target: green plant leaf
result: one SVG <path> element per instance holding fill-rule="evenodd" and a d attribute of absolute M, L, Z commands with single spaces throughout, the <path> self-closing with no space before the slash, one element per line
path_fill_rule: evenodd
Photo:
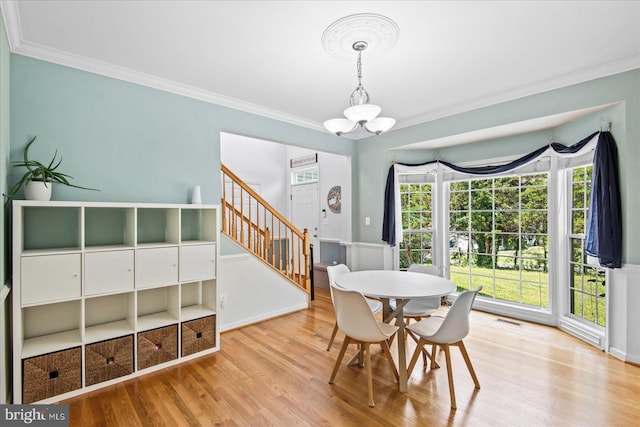
<path fill-rule="evenodd" d="M 27 169 L 31 170 L 31 169 L 28 164 L 29 164 L 28 155 L 28 151 L 32 143 L 36 141 L 37 135 L 31 139 L 25 148 L 23 155 L 24 160 L 25 164 L 25 167 L 27 167 Z"/>
<path fill-rule="evenodd" d="M 34 136 L 27 144 L 23 153 L 23 160 L 12 162 L 13 167 L 23 167 L 28 170 L 21 178 L 21 179 L 12 186 L 7 194 L 2 194 L 6 198 L 5 207 L 22 187 L 30 180 L 41 181 L 54 183 L 59 183 L 71 187 L 94 191 L 100 191 L 97 189 L 70 184 L 69 179 L 73 179 L 73 176 L 56 171 L 61 164 L 63 156 L 57 157 L 58 150 L 56 149 L 50 162 L 46 165 L 36 160 L 29 159 L 28 154 L 29 149 L 38 136 Z"/>

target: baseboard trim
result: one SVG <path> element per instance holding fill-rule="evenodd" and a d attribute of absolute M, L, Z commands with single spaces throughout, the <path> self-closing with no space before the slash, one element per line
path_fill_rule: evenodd
<path fill-rule="evenodd" d="M 241 321 L 235 322 L 221 326 L 221 333 L 226 332 L 243 327 L 269 320 L 303 310 L 307 310 L 308 306 L 304 304 L 300 304 L 274 311 L 266 313 L 256 316 L 244 319 Z"/>

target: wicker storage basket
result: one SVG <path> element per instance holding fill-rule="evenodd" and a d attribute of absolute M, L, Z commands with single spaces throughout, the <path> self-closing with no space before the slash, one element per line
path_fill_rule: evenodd
<path fill-rule="evenodd" d="M 168 326 L 138 333 L 138 350 L 137 355 L 138 369 L 143 369 L 178 358 L 177 357 L 177 325 Z"/>
<path fill-rule="evenodd" d="M 182 338 L 181 355 L 185 356 L 211 348 L 215 347 L 216 343 L 215 326 L 215 315 L 210 316 L 185 322 L 182 323 L 181 328 Z"/>
<path fill-rule="evenodd" d="M 91 385 L 130 374 L 133 372 L 133 335 L 90 344 L 85 346 L 85 386 Z"/>
<path fill-rule="evenodd" d="M 35 402 L 50 397 L 78 389 L 81 387 L 81 373 L 82 369 L 81 352 L 80 346 L 70 349 L 56 352 L 34 357 L 23 360 L 23 395 L 22 400 L 24 404 Z"/>

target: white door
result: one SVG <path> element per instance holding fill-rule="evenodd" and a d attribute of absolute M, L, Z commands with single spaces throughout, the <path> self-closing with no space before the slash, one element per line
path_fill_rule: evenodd
<path fill-rule="evenodd" d="M 318 186 L 317 182 L 300 184 L 292 186 L 291 205 L 291 223 L 302 231 L 306 228 L 309 232 L 310 242 L 313 246 L 314 250 L 314 263 L 319 259 L 319 242 L 318 237 L 319 233 Z"/>

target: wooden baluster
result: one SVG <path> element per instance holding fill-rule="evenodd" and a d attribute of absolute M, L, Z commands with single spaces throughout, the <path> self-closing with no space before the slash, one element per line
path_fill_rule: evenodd
<path fill-rule="evenodd" d="M 223 185 L 222 210 L 222 228 L 224 232 L 243 246 L 267 262 L 282 274 L 307 291 L 310 287 L 309 268 L 309 260 L 310 244 L 307 230 L 303 233 L 299 231 L 285 218 L 272 208 L 256 193 L 223 165 L 221 165 Z M 255 212 L 251 207 L 255 202 Z M 227 185 L 231 186 L 230 190 Z"/>
<path fill-rule="evenodd" d="M 304 259 L 305 272 L 304 289 L 308 291 L 310 290 L 310 273 L 309 268 L 310 258 L 309 260 L 310 254 L 310 240 L 309 233 L 306 228 L 303 233 L 304 247 L 303 251 Z"/>

